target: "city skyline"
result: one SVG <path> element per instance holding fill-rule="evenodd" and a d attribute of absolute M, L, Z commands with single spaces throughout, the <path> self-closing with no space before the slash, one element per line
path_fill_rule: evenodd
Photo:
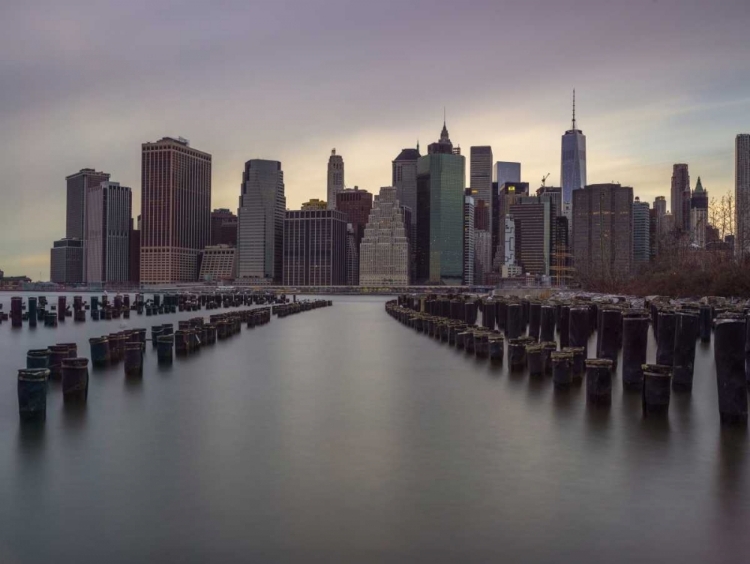
<path fill-rule="evenodd" d="M 140 209 L 140 144 L 151 139 L 182 135 L 214 156 L 212 207 L 235 209 L 237 184 L 243 163 L 252 157 L 283 161 L 290 210 L 311 198 L 325 198 L 326 160 L 334 146 L 346 161 L 346 185 L 373 191 L 390 183 L 392 161 L 400 149 L 433 139 L 445 105 L 450 129 L 467 154 L 471 145 L 490 145 L 496 160 L 522 162 L 523 180 L 533 187 L 549 172 L 548 185 L 559 185 L 560 137 L 570 125 L 570 93 L 576 87 L 577 121 L 587 137 L 588 184 L 616 181 L 632 187 L 643 202 L 668 194 L 672 163 L 687 162 L 696 178 L 699 174 L 715 198 L 734 190 L 734 139 L 750 127 L 736 117 L 750 114 L 750 99 L 743 82 L 750 64 L 741 54 L 749 15 L 743 2 L 723 2 L 722 10 L 687 2 L 636 3 L 617 7 L 618 28 L 607 29 L 613 10 L 592 2 L 576 2 L 577 10 L 542 2 L 517 7 L 480 2 L 467 9 L 444 2 L 430 3 L 432 19 L 423 29 L 398 34 L 423 8 L 421 1 L 401 9 L 395 25 L 388 5 L 358 6 L 352 10 L 325 9 L 331 18 L 324 23 L 310 15 L 339 2 L 309 2 L 260 10 L 234 3 L 217 12 L 202 4 L 185 4 L 182 27 L 170 27 L 142 1 L 122 6 L 96 6 L 79 19 L 68 16 L 75 6 L 50 4 L 41 22 L 37 6 L 13 5 L 0 25 L 4 42 L 30 47 L 10 50 L 2 68 L 12 77 L 0 97 L 6 151 L 0 158 L 9 205 L 0 210 L 0 267 L 8 274 L 27 274 L 35 278 L 48 270 L 50 242 L 65 233 L 65 191 L 58 188 L 66 175 L 86 167 L 103 170 L 133 189 L 133 209 Z M 447 25 L 458 32 L 441 68 L 419 64 L 420 48 Z M 394 67 L 406 52 L 413 53 L 415 73 L 401 77 L 400 88 L 392 93 L 371 86 L 389 83 Z M 585 10 L 589 29 L 607 31 L 608 42 L 601 42 L 596 34 L 576 34 L 576 13 Z M 139 43 L 106 40 L 95 32 L 103 26 L 118 28 L 118 37 L 139 35 Z M 476 88 L 476 69 L 487 64 L 503 67 L 503 73 L 487 72 L 484 86 Z M 258 48 L 274 32 L 285 48 L 270 54 Z M 257 64 L 267 74 L 260 82 L 236 70 Z M 606 78 L 613 64 L 626 87 L 614 88 Z M 508 60 L 504 46 L 521 40 L 525 47 Z M 342 38 L 329 38 L 322 26 L 344 29 Z M 713 42 L 685 42 L 684 37 L 711 35 Z M 33 232 L 23 228 L 40 215 L 46 218 Z M 193 64 L 176 65 L 186 51 L 195 55 Z M 44 163 L 30 167 L 27 155 L 33 151 Z M 531 45 L 527 39 L 532 32 L 542 38 Z M 503 38 L 492 32 L 503 21 Z M 101 85 L 89 80 L 94 72 L 101 76 Z M 575 74 L 570 67 L 572 55 L 577 55 Z M 674 90 L 681 81 L 692 88 Z M 148 94 L 139 86 L 148 81 Z"/>

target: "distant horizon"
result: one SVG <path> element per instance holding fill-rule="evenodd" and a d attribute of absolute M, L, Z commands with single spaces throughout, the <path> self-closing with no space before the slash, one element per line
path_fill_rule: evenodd
<path fill-rule="evenodd" d="M 65 235 L 65 177 L 87 167 L 111 173 L 111 180 L 133 189 L 133 218 L 140 213 L 140 144 L 167 136 L 188 138 L 192 147 L 212 154 L 212 208 L 236 210 L 244 162 L 255 157 L 281 161 L 289 210 L 312 198 L 326 199 L 326 164 L 332 148 L 344 157 L 346 186 L 376 192 L 391 183 L 391 162 L 403 148 L 428 145 L 439 137 L 445 106 L 451 139 L 467 158 L 467 184 L 470 146 L 490 145 L 494 161 L 520 161 L 523 181 L 536 188 L 548 173 L 547 185 L 560 186 L 560 138 L 571 125 L 571 93 L 576 88 L 576 125 L 587 137 L 588 184 L 614 182 L 633 187 L 635 195 L 651 204 L 656 196 L 666 196 L 669 210 L 672 164 L 688 163 L 693 189 L 699 175 L 711 199 L 734 191 L 734 144 L 736 135 L 750 130 L 750 59 L 745 55 L 750 16 L 745 1 L 724 0 L 720 6 L 689 0 L 640 1 L 614 7 L 590 0 L 573 1 L 571 6 L 534 0 L 523 4 L 477 1 L 464 6 L 442 0 L 401 5 L 352 5 L 342 0 L 314 0 L 261 6 L 232 1 L 220 10 L 204 3 L 184 2 L 178 23 L 154 2 L 104 3 L 93 7 L 74 0 L 63 6 L 53 2 L 32 5 L 11 0 L 0 28 L 6 58 L 0 65 L 6 80 L 0 96 L 4 204 L 0 210 L 0 268 L 8 275 L 48 276 L 50 246 Z"/>

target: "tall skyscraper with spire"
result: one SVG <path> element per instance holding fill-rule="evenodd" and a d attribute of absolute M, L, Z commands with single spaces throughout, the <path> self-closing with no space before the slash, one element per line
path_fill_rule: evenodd
<path fill-rule="evenodd" d="M 458 148 L 454 149 L 445 122 L 438 142 L 428 145 L 428 154 L 418 159 L 417 167 L 417 281 L 451 285 L 461 285 L 463 277 L 463 252 L 465 169 L 465 158 L 461 156 Z"/>
<path fill-rule="evenodd" d="M 687 164 L 683 163 L 673 164 L 673 174 L 671 180 L 671 210 L 674 221 L 674 230 L 680 232 L 689 233 L 690 229 L 690 202 L 691 194 L 689 173 Z"/>
<path fill-rule="evenodd" d="M 696 187 L 691 197 L 690 220 L 691 243 L 698 248 L 705 248 L 706 244 L 706 228 L 708 221 L 708 194 L 702 184 L 700 177 L 698 177 Z"/>
<path fill-rule="evenodd" d="M 582 188 L 587 185 L 586 166 L 586 138 L 582 131 L 577 128 L 575 101 L 575 89 L 573 95 L 573 103 L 572 126 L 562 137 L 561 170 L 561 180 L 563 205 L 572 203 L 572 196 L 573 190 Z"/>
<path fill-rule="evenodd" d="M 328 163 L 327 178 L 327 205 L 328 209 L 335 209 L 336 201 L 336 194 L 344 190 L 345 185 L 344 180 L 344 162 L 342 156 L 336 154 L 335 147 L 331 152 Z"/>

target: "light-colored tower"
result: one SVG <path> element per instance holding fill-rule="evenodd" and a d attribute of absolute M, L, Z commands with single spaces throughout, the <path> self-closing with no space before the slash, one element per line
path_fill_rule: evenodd
<path fill-rule="evenodd" d="M 336 201 L 336 194 L 344 190 L 345 185 L 344 172 L 344 162 L 342 156 L 336 154 L 335 147 L 331 152 L 328 163 L 327 176 L 327 203 L 328 209 L 335 209 Z"/>
<path fill-rule="evenodd" d="M 735 227 L 735 253 L 739 255 L 750 254 L 750 134 L 740 134 L 736 136 L 735 165 Z"/>
<path fill-rule="evenodd" d="M 684 163 L 673 164 L 673 174 L 671 180 L 671 210 L 674 221 L 674 229 L 680 232 L 688 233 L 690 229 L 690 198 L 691 192 L 688 165 Z"/>
<path fill-rule="evenodd" d="M 383 187 L 375 198 L 359 251 L 360 255 L 360 271 L 359 282 L 361 286 L 407 286 L 409 282 L 409 246 L 403 216 L 403 211 L 396 197 L 396 189 L 392 187 Z"/>
<path fill-rule="evenodd" d="M 471 286 L 475 284 L 474 274 L 476 241 L 475 243 L 475 201 L 472 195 L 472 191 L 470 188 L 464 196 L 464 217 L 463 240 L 464 245 L 463 268 L 463 285 Z"/>
<path fill-rule="evenodd" d="M 563 196 L 563 204 L 565 212 L 565 204 L 572 204 L 572 191 L 585 187 L 587 182 L 586 163 L 586 138 L 582 131 L 577 128 L 575 108 L 575 89 L 573 95 L 573 107 L 572 128 L 566 132 L 562 137 L 561 170 L 561 184 Z"/>
<path fill-rule="evenodd" d="M 637 270 L 641 266 L 648 263 L 650 259 L 650 225 L 649 206 L 648 202 L 641 202 L 637 196 L 633 202 L 632 208 L 633 234 L 633 268 Z"/>
<path fill-rule="evenodd" d="M 129 247 L 132 198 L 131 189 L 114 182 L 104 181 L 97 187 L 90 188 L 86 195 L 86 232 L 84 266 L 87 283 L 129 282 Z"/>
<path fill-rule="evenodd" d="M 282 283 L 283 235 L 286 204 L 283 172 L 279 161 L 253 159 L 246 162 L 241 189 L 238 214 L 238 277 L 255 279 L 265 283 Z"/>
<path fill-rule="evenodd" d="M 692 245 L 702 249 L 706 247 L 706 229 L 708 221 L 708 202 L 709 200 L 707 191 L 703 187 L 700 177 L 698 177 L 696 187 L 691 198 L 690 220 L 691 222 L 690 226 L 691 240 Z"/>
<path fill-rule="evenodd" d="M 142 144 L 142 188 L 141 211 L 142 220 L 141 243 L 141 282 L 145 284 L 158 284 L 196 281 L 198 277 L 198 256 L 210 242 L 211 185 L 212 155 L 193 148 L 186 139 L 164 137 L 160 141 Z"/>

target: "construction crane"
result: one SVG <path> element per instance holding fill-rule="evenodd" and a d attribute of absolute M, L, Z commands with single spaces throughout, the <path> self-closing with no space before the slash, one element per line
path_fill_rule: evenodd
<path fill-rule="evenodd" d="M 542 187 L 545 187 L 546 185 L 546 181 L 547 179 L 550 175 L 550 173 L 547 173 L 542 179 L 541 183 Z"/>

